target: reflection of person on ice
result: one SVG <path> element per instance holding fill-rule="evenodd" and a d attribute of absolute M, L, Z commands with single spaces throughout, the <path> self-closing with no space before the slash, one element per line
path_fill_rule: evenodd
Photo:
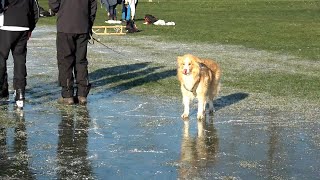
<path fill-rule="evenodd" d="M 95 18 L 97 9 L 97 4 L 96 0 L 49 0 L 49 5 L 53 12 L 57 14 L 57 37 L 56 41 L 57 49 L 57 55 L 59 76 L 58 80 L 61 87 L 61 98 L 57 101 L 60 103 L 69 105 L 74 104 L 74 78 L 76 79 L 77 87 L 76 95 L 78 103 L 83 105 L 87 103 L 87 96 L 90 90 L 91 84 L 89 83 L 88 74 L 87 45 Z"/>
<path fill-rule="evenodd" d="M 13 86 L 15 93 L 15 101 L 17 106 L 21 108 L 23 107 L 25 98 L 25 91 L 27 83 L 26 80 L 27 75 L 26 64 L 27 46 L 27 42 L 31 35 L 31 33 L 34 29 L 38 20 L 39 16 L 39 9 L 37 0 L 0 0 L 0 58 L 0 98 L 3 100 L 7 100 L 9 97 L 8 85 L 7 62 L 10 50 L 13 56 L 14 64 Z"/>

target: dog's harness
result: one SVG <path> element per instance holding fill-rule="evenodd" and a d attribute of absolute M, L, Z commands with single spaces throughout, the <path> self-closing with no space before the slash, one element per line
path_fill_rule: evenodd
<path fill-rule="evenodd" d="M 200 77 L 199 79 L 194 85 L 191 89 L 190 91 L 188 88 L 184 85 L 186 84 L 183 84 L 184 88 L 188 91 L 194 93 L 192 94 L 196 95 L 196 89 L 198 86 L 200 82 Z"/>
<path fill-rule="evenodd" d="M 184 88 L 188 91 L 194 93 L 192 94 L 196 95 L 196 90 L 200 82 L 201 76 L 201 72 L 205 66 L 201 63 L 199 63 L 200 68 L 199 79 L 194 83 L 193 87 L 189 90 L 185 85 L 186 84 L 183 84 Z"/>

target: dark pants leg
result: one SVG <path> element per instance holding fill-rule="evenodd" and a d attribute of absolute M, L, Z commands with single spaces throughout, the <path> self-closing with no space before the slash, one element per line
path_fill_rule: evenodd
<path fill-rule="evenodd" d="M 77 51 L 76 52 L 76 67 L 75 71 L 76 77 L 76 81 L 78 88 L 77 92 L 77 96 L 87 97 L 91 87 L 91 84 L 89 83 L 88 74 L 88 67 L 87 52 L 87 48 L 89 36 L 88 34 L 80 34 L 77 39 L 76 42 Z"/>
<path fill-rule="evenodd" d="M 14 61 L 14 70 L 13 83 L 14 89 L 20 89 L 24 91 L 25 90 L 26 82 L 26 78 L 27 74 L 26 69 L 26 63 L 27 45 L 28 35 L 27 31 L 17 32 L 0 30 L 0 40 L 1 38 L 0 45 L 0 95 L 3 96 L 8 93 L 8 85 L 7 78 L 8 80 L 7 69 L 7 60 L 11 49 Z"/>
<path fill-rule="evenodd" d="M 108 10 L 109 14 L 109 20 L 116 20 L 116 6 L 118 5 L 112 5 L 114 6 L 109 6 L 109 12 Z"/>
<path fill-rule="evenodd" d="M 15 90 L 20 89 L 24 92 L 27 84 L 26 79 L 27 75 L 26 62 L 27 49 L 28 33 L 27 31 L 21 33 L 18 41 L 17 42 L 11 49 L 14 61 L 14 71 L 13 82 L 13 86 Z"/>
<path fill-rule="evenodd" d="M 9 35 L 8 31 L 6 31 L 0 30 L 0 40 L 1 38 L 0 45 L 0 97 L 4 97 L 8 96 L 8 83 L 7 66 L 7 61 L 9 54 L 11 45 L 10 40 L 8 37 Z"/>
<path fill-rule="evenodd" d="M 74 83 L 73 68 L 75 64 L 75 43 L 73 39 L 73 35 L 71 34 L 62 33 L 58 32 L 57 35 L 57 56 L 59 76 L 58 78 L 59 84 L 62 88 L 61 93 L 62 97 L 66 98 L 73 97 L 73 85 Z"/>
<path fill-rule="evenodd" d="M 73 34 L 61 33 L 57 32 L 57 54 L 59 74 L 59 83 L 62 88 L 61 94 L 63 98 L 74 97 L 74 87 L 73 89 L 74 81 L 74 75 L 76 76 L 76 80 L 78 85 L 78 90 L 77 94 L 80 96 L 84 96 L 86 97 L 90 89 L 90 85 L 88 79 L 88 72 L 87 68 L 88 62 L 86 57 L 87 53 L 88 34 Z"/>

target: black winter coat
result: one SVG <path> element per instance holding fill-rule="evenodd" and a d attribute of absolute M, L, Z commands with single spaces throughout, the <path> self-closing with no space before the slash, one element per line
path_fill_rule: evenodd
<path fill-rule="evenodd" d="M 52 11 L 56 13 L 57 13 L 57 30 L 58 32 L 67 33 L 72 33 L 79 34 L 86 33 L 90 32 L 94 22 L 96 16 L 97 6 L 97 1 L 95 0 L 49 0 L 49 6 Z"/>
<path fill-rule="evenodd" d="M 3 4 L 1 3 L 3 7 L 4 11 L 0 16 L 3 20 L 0 24 L 0 28 L 1 30 L 4 26 L 5 28 L 10 30 L 11 27 L 16 27 L 27 28 L 31 31 L 34 30 L 34 29 L 39 18 L 39 8 L 37 0 L 7 0 L 3 1 L 6 2 Z"/>

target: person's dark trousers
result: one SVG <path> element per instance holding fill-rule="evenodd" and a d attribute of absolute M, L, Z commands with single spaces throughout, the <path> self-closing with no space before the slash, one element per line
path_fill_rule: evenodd
<path fill-rule="evenodd" d="M 59 84 L 62 88 L 61 93 L 62 97 L 69 98 L 74 96 L 74 77 L 76 80 L 77 86 L 77 90 L 76 95 L 78 96 L 87 97 L 91 86 L 89 82 L 88 75 L 87 45 L 89 37 L 89 33 L 83 34 L 74 34 L 57 32 L 57 53 L 59 76 Z"/>
<path fill-rule="evenodd" d="M 109 20 L 116 20 L 116 9 L 117 3 L 116 5 L 110 6 L 109 7 L 109 12 L 108 10 L 109 14 Z"/>
<path fill-rule="evenodd" d="M 10 50 L 11 50 L 14 62 L 13 88 L 16 90 L 20 89 L 24 92 L 27 84 L 26 81 L 27 72 L 26 67 L 27 42 L 28 40 L 28 31 L 8 31 L 0 30 L 0 97 L 8 96 L 8 84 L 7 65 L 7 61 L 9 54 Z"/>

